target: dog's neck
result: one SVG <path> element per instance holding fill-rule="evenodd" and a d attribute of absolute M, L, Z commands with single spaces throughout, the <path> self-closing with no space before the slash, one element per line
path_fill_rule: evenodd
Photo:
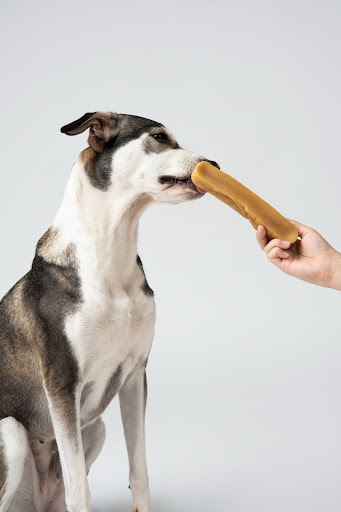
<path fill-rule="evenodd" d="M 73 246 L 76 251 L 76 260 L 82 271 L 86 271 L 88 281 L 90 286 L 97 287 L 107 287 L 111 290 L 119 288 L 129 288 L 132 274 L 136 266 L 137 252 L 138 222 L 142 213 L 152 202 L 151 198 L 145 194 L 138 193 L 130 188 L 120 186 L 118 181 L 107 193 L 95 188 L 90 182 L 84 170 L 84 165 L 80 157 L 73 167 L 66 189 L 62 203 L 53 223 L 53 227 L 59 234 L 56 241 L 60 253 L 65 252 L 68 247 Z"/>

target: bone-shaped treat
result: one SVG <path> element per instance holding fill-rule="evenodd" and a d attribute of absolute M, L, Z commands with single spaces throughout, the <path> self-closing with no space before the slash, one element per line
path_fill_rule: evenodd
<path fill-rule="evenodd" d="M 204 161 L 198 164 L 193 171 L 192 176 L 192 180 L 196 186 L 211 194 L 235 210 L 241 215 L 249 220 L 252 225 L 256 230 L 259 225 L 264 225 L 269 239 L 277 238 L 294 243 L 298 237 L 298 232 L 294 225 L 290 222 L 271 206 L 239 182 L 230 176 L 209 163 Z"/>

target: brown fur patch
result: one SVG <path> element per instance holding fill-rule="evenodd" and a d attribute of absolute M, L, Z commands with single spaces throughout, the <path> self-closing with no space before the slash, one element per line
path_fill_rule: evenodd
<path fill-rule="evenodd" d="M 96 153 L 94 149 L 90 147 L 88 147 L 82 151 L 79 156 L 79 159 L 82 164 L 84 164 L 87 160 L 95 157 Z"/>
<path fill-rule="evenodd" d="M 24 306 L 24 279 L 22 279 L 14 286 L 6 307 L 7 317 L 12 326 L 16 329 L 17 334 L 28 340 L 32 348 L 37 348 L 36 344 L 37 340 L 36 338 L 37 334 L 34 328 L 36 319 L 33 311 Z M 20 374 L 25 370 L 24 366 L 20 365 Z M 37 379 L 35 375 L 33 379 Z"/>
<path fill-rule="evenodd" d="M 42 257 L 47 262 L 63 267 L 76 266 L 76 252 L 74 244 L 68 243 L 62 239 L 58 229 L 53 229 L 50 227 L 40 239 L 37 245 L 37 255 Z"/>

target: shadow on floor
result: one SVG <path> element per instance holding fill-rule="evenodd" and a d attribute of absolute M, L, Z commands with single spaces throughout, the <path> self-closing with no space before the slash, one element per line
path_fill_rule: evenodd
<path fill-rule="evenodd" d="M 92 505 L 92 512 L 131 512 L 131 499 L 123 500 L 122 499 L 117 501 L 113 500 L 110 504 L 109 502 L 102 505 Z M 153 499 L 152 502 L 153 510 L 160 512 L 174 512 L 175 508 L 174 509 L 174 504 L 166 504 L 157 499 Z"/>

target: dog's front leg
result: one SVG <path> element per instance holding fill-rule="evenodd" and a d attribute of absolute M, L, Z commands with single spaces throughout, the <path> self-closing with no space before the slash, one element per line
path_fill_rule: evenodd
<path fill-rule="evenodd" d="M 150 500 L 148 477 L 146 463 L 144 423 L 147 392 L 147 385 L 145 367 L 139 368 L 130 374 L 119 391 L 120 405 L 129 461 L 130 471 L 129 480 L 130 486 L 133 496 L 133 512 L 152 512 Z"/>
<path fill-rule="evenodd" d="M 80 406 L 79 393 L 76 387 L 74 393 L 65 393 L 47 392 L 49 407 L 60 459 L 63 477 L 65 492 L 65 500 L 67 512 L 91 512 L 90 501 L 90 494 L 87 479 L 86 465 L 81 432 L 80 415 Z"/>

